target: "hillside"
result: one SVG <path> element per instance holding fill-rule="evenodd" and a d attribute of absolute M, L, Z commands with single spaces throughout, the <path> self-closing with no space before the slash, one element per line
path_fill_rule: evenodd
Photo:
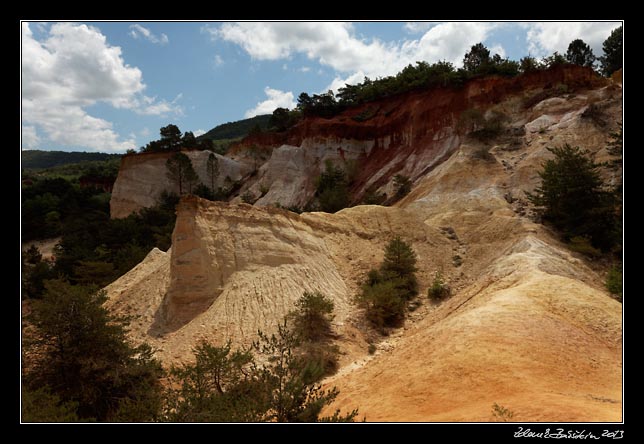
<path fill-rule="evenodd" d="M 121 154 L 94 153 L 92 152 L 73 152 L 53 151 L 31 150 L 22 150 L 22 169 L 39 169 L 50 168 L 63 165 L 94 161 L 101 161 L 112 160 L 120 158 Z"/>
<path fill-rule="evenodd" d="M 221 175 L 236 173 L 245 191 L 264 195 L 252 205 L 242 204 L 238 196 L 230 202 L 212 202 L 192 196 L 181 198 L 170 251 L 152 250 L 143 262 L 107 287 L 110 309 L 136 317 L 130 330 L 133 340 L 149 342 L 166 365 L 191 359 L 191 349 L 202 337 L 220 345 L 230 338 L 236 346 L 249 345 L 259 328 L 270 333 L 304 291 L 321 291 L 334 300 L 336 341 L 342 353 L 339 372 L 324 382 L 341 390 L 335 406 L 346 410 L 357 406 L 368 421 L 490 421 L 494 402 L 513 410 L 516 421 L 618 421 L 622 419 L 622 305 L 605 292 L 601 267 L 568 250 L 554 232 L 533 220 L 524 194 L 537 186 L 540 164 L 552 155 L 545 148 L 568 143 L 588 149 L 598 162 L 605 158 L 607 141 L 622 115 L 622 85 L 598 77 L 590 70 L 570 65 L 510 78 L 489 77 L 471 80 L 462 88 L 443 88 L 409 93 L 360 106 L 329 119 L 307 118 L 286 133 L 250 136 L 228 153 Z M 417 252 L 421 307 L 410 313 L 404 327 L 385 337 L 369 328 L 353 299 L 367 271 L 382 261 L 384 246 L 393 235 L 401 235 Z M 351 200 L 358 204 L 368 190 L 393 194 L 393 176 L 403 173 L 413 181 L 412 192 L 392 206 L 358 205 L 333 214 L 318 212 L 296 214 L 273 206 L 303 206 L 315 194 L 315 180 L 327 159 L 342 165 L 359 163 L 351 188 Z M 128 156 L 123 160 L 112 198 L 112 217 L 122 217 L 153 202 L 157 192 L 172 188 L 163 175 L 164 154 Z M 463 121 L 473 108 L 485 119 L 502 114 L 503 126 L 491 139 L 481 140 Z M 449 300 L 433 305 L 425 296 L 435 271 L 442 270 L 454 293 Z M 351 119 L 369 107 L 377 109 L 367 122 Z M 199 173 L 204 160 L 190 152 Z M 260 148 L 260 158 L 247 149 L 254 144 Z M 368 343 L 376 343 L 376 354 L 368 355 Z"/>
<path fill-rule="evenodd" d="M 245 137 L 255 126 L 259 126 L 264 131 L 267 127 L 271 115 L 261 115 L 233 122 L 229 122 L 218 125 L 197 138 L 199 140 L 220 140 L 239 139 Z"/>

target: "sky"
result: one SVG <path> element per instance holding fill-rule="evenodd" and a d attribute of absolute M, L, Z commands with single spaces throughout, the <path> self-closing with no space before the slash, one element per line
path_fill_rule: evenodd
<path fill-rule="evenodd" d="M 395 74 L 407 65 L 423 60 L 432 63 L 445 59 L 460 68 L 464 54 L 480 41 L 494 53 L 517 60 L 528 54 L 540 58 L 556 51 L 564 54 L 571 40 L 580 38 L 590 45 L 596 57 L 602 55 L 602 43 L 620 22 L 218 22 L 21 22 L 21 147 L 28 149 L 122 153 L 129 149 L 136 149 L 159 137 L 159 128 L 171 123 L 198 136 L 220 124 L 271 112 L 277 107 L 294 108 L 300 92 L 320 93 L 361 82 L 365 76 L 373 79 Z"/>

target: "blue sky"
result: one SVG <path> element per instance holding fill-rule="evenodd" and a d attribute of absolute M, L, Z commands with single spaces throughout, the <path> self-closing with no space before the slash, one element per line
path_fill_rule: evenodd
<path fill-rule="evenodd" d="M 528 54 L 539 57 L 565 51 L 571 41 L 579 37 L 591 46 L 596 56 L 600 56 L 602 43 L 619 22 L 353 22 L 208 22 L 22 22 L 22 148 L 74 151 L 123 152 L 129 148 L 137 149 L 158 136 L 159 127 L 174 123 L 183 131 L 193 131 L 197 135 L 219 124 L 270 112 L 278 106 L 293 108 L 300 92 L 318 93 L 361 81 L 366 76 L 373 78 L 394 74 L 408 64 L 422 59 L 431 63 L 445 59 L 460 67 L 464 53 L 475 43 L 482 42 L 494 53 L 517 60 Z"/>

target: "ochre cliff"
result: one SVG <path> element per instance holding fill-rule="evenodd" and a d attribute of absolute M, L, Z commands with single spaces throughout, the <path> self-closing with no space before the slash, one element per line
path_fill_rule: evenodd
<path fill-rule="evenodd" d="M 134 340 L 151 342 L 166 365 L 191 359 L 191 348 L 202 338 L 220 344 L 230 339 L 238 346 L 250 344 L 259 329 L 271 333 L 303 292 L 319 290 L 334 300 L 341 369 L 323 383 L 341 390 L 333 408 L 351 409 L 357 406 L 368 421 L 492 421 L 491 407 L 495 402 L 512 410 L 516 421 L 620 421 L 622 417 L 622 306 L 605 292 L 601 268 L 567 249 L 548 228 L 532 221 L 524 192 L 535 188 L 541 163 L 551 155 L 546 148 L 567 143 L 588 149 L 597 160 L 606 159 L 606 145 L 621 116 L 621 85 L 594 79 L 586 70 L 566 69 L 514 79 L 482 79 L 462 90 L 408 94 L 393 112 L 371 123 L 372 139 L 347 115 L 328 120 L 308 120 L 276 142 L 271 156 L 247 186 L 253 187 L 272 178 L 271 194 L 286 197 L 307 185 L 297 175 L 302 165 L 318 164 L 323 158 L 364 156 L 356 191 L 381 180 L 385 190 L 390 176 L 402 171 L 414 179 L 413 191 L 391 207 L 359 205 L 335 213 L 294 213 L 268 206 L 215 202 L 184 196 L 178 207 L 171 252 L 152 251 L 140 265 L 108 287 L 109 307 L 118 312 L 139 315 L 130 332 Z M 421 306 L 409 315 L 404 327 L 383 338 L 371 330 L 353 300 L 367 271 L 381 262 L 385 243 L 396 233 L 410 243 L 417 254 Z M 456 132 L 457 111 L 477 106 L 485 112 L 500 112 L 508 116 L 502 135 L 487 144 Z M 453 290 L 453 297 L 439 304 L 431 304 L 425 295 L 435 271 L 440 269 Z M 389 118 L 398 118 L 400 131 L 382 129 Z M 243 147 L 237 147 L 236 162 L 245 163 Z M 592 118 L 586 112 L 591 106 L 602 119 Z M 368 343 L 375 342 L 376 354 L 367 354 Z"/>
<path fill-rule="evenodd" d="M 118 175 L 114 185 L 110 202 L 110 213 L 112 218 L 124 218 L 133 212 L 156 205 L 159 197 L 164 190 L 178 193 L 178 186 L 170 181 L 166 174 L 166 162 L 174 153 L 142 153 L 144 154 L 127 155 L 122 158 Z M 227 178 L 231 181 L 239 180 L 250 172 L 250 167 L 229 158 L 216 154 L 219 164 L 220 172 L 216 181 L 216 186 L 224 186 Z M 188 155 L 201 182 L 207 184 L 209 180 L 206 170 L 207 161 L 210 151 L 183 151 Z"/>

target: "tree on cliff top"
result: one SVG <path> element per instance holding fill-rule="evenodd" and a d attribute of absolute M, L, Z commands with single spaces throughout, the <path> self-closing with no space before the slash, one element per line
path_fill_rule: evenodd
<path fill-rule="evenodd" d="M 582 66 L 592 67 L 596 59 L 590 46 L 586 44 L 583 40 L 579 39 L 575 39 L 569 44 L 566 55 L 566 60 L 570 63 Z"/>
<path fill-rule="evenodd" d="M 179 194 L 183 194 L 184 185 L 188 186 L 190 193 L 192 190 L 192 186 L 197 182 L 198 177 L 193 167 L 190 159 L 186 154 L 179 152 L 174 155 L 166 161 L 166 175 L 170 180 L 178 185 L 179 189 Z"/>
<path fill-rule="evenodd" d="M 621 26 L 611 32 L 610 36 L 603 42 L 603 48 L 604 56 L 600 57 L 602 72 L 605 76 L 609 76 L 623 66 L 623 27 Z"/>

